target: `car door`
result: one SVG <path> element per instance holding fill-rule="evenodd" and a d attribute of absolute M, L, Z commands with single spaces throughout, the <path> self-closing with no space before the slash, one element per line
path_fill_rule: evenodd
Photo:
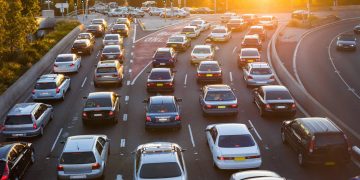
<path fill-rule="evenodd" d="M 301 140 L 300 129 L 300 124 L 296 121 L 290 125 L 290 131 L 289 136 L 290 134 L 289 138 L 290 140 L 289 144 L 293 147 L 292 148 L 298 152 L 299 148 L 300 144 L 301 146 L 301 142 L 302 138 Z"/>
<path fill-rule="evenodd" d="M 102 137 L 99 137 L 98 140 L 98 142 L 102 145 L 103 149 L 103 151 L 101 155 L 103 159 L 105 162 L 105 163 L 107 162 L 109 149 L 110 148 L 109 146 L 109 142 L 107 142 L 107 140 Z"/>
<path fill-rule="evenodd" d="M 211 153 L 212 153 L 213 159 L 216 159 L 217 157 L 216 153 L 217 154 L 216 144 L 218 133 L 216 128 L 215 126 L 211 128 L 210 131 L 210 136 L 209 145 Z"/>
<path fill-rule="evenodd" d="M 18 144 L 14 146 L 14 147 L 18 155 L 18 159 L 19 163 L 20 164 L 22 165 L 18 167 L 21 167 L 21 173 L 19 174 L 23 175 L 24 174 L 26 170 L 29 166 L 31 162 L 31 154 L 30 149 L 28 149 L 25 145 L 19 144 Z"/>
<path fill-rule="evenodd" d="M 23 165 L 19 158 L 19 155 L 15 149 L 16 148 L 12 148 L 9 153 L 8 156 L 8 164 L 10 172 L 12 178 L 15 179 L 15 177 L 20 177 L 23 171 Z"/>
<path fill-rule="evenodd" d="M 261 87 L 259 88 L 254 91 L 254 98 L 255 102 L 259 108 L 261 108 L 263 103 L 264 94 L 262 89 Z"/>
<path fill-rule="evenodd" d="M 52 109 L 47 106 L 48 105 L 42 104 L 41 104 L 39 108 L 41 110 L 42 114 L 40 118 L 41 118 L 43 122 L 41 123 L 44 123 L 44 126 L 47 125 L 48 122 L 50 121 L 52 113 Z"/>
<path fill-rule="evenodd" d="M 199 100 L 201 106 L 203 106 L 205 102 L 205 99 L 206 93 L 204 88 L 201 88 L 200 92 L 201 91 L 200 93 Z"/>
<path fill-rule="evenodd" d="M 100 157 L 101 162 L 98 162 L 102 165 L 100 166 L 103 167 L 106 165 L 106 159 L 104 158 L 106 158 L 104 154 L 107 154 L 103 152 L 105 152 L 103 145 L 99 142 L 99 137 L 98 140 L 96 142 L 96 148 L 97 152 Z"/>
<path fill-rule="evenodd" d="M 247 64 L 243 70 L 244 81 L 245 80 L 246 81 L 250 72 L 250 68 L 248 64 Z"/>
<path fill-rule="evenodd" d="M 140 149 L 135 152 L 135 156 L 134 160 L 135 158 L 134 165 L 134 179 L 138 179 L 137 176 L 138 173 L 140 168 L 141 158 L 141 149 Z"/>

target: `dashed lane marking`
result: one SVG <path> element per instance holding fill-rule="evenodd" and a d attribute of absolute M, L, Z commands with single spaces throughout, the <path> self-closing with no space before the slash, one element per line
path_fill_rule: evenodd
<path fill-rule="evenodd" d="M 83 88 L 87 80 L 87 78 L 86 76 L 82 83 L 81 88 Z"/>
<path fill-rule="evenodd" d="M 236 52 L 237 46 L 235 46 L 232 52 L 234 54 Z"/>
<path fill-rule="evenodd" d="M 126 84 L 127 84 L 128 87 L 131 83 L 131 81 L 129 79 Z"/>
<path fill-rule="evenodd" d="M 233 80 L 232 72 L 229 72 L 230 81 L 232 84 Z"/>
<path fill-rule="evenodd" d="M 53 151 L 58 140 L 63 130 L 63 128 L 61 128 L 54 142 L 50 151 L 51 153 Z"/>
<path fill-rule="evenodd" d="M 121 139 L 120 143 L 120 147 L 125 147 L 125 144 L 126 140 L 125 139 Z"/>
<path fill-rule="evenodd" d="M 128 102 L 129 100 L 129 96 L 125 96 L 125 102 Z"/>
<path fill-rule="evenodd" d="M 187 73 L 185 76 L 184 83 L 185 88 L 186 87 L 187 81 Z"/>
<path fill-rule="evenodd" d="M 252 128 L 259 139 L 261 142 L 262 140 L 262 139 L 258 132 L 252 123 L 251 120 L 248 120 L 249 123 L 251 127 Z"/>
<path fill-rule="evenodd" d="M 128 117 L 128 114 L 123 114 L 123 121 L 127 121 Z"/>
<path fill-rule="evenodd" d="M 193 146 L 194 148 L 195 146 L 195 144 L 192 132 L 190 124 L 188 124 L 188 127 L 190 136 L 191 142 Z"/>

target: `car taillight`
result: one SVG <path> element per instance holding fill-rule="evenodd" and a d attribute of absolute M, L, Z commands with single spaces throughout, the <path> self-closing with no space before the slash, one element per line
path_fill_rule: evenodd
<path fill-rule="evenodd" d="M 97 78 L 100 78 L 102 76 L 100 75 L 96 75 Z"/>
<path fill-rule="evenodd" d="M 214 107 L 211 105 L 206 105 L 205 108 L 210 109 Z"/>
<path fill-rule="evenodd" d="M 232 160 L 235 158 L 233 157 L 226 157 L 220 156 L 216 158 L 219 160 Z"/>
<path fill-rule="evenodd" d="M 60 91 L 60 89 L 58 88 L 56 88 L 56 93 L 59 93 Z"/>
<path fill-rule="evenodd" d="M 245 60 L 246 62 L 246 59 L 240 58 L 240 61 L 244 62 Z"/>
<path fill-rule="evenodd" d="M 33 129 L 37 129 L 37 126 L 35 122 L 33 125 Z"/>
<path fill-rule="evenodd" d="M 114 112 L 113 111 L 109 111 L 108 115 L 111 116 L 115 115 L 114 114 Z"/>
<path fill-rule="evenodd" d="M 296 108 L 296 104 L 295 103 L 291 105 L 291 108 L 294 109 Z"/>
<path fill-rule="evenodd" d="M 222 76 L 221 75 L 221 73 L 216 73 L 214 74 L 213 75 L 213 76 L 218 77 Z"/>
<path fill-rule="evenodd" d="M 92 169 L 95 170 L 93 169 L 98 169 L 102 166 L 98 163 L 94 163 L 93 165 L 92 163 Z"/>
<path fill-rule="evenodd" d="M 253 159 L 260 158 L 260 155 L 257 155 L 253 156 L 246 156 L 245 159 Z"/>
<path fill-rule="evenodd" d="M 231 104 L 231 108 L 237 108 L 239 106 L 237 104 L 233 104 L 232 106 Z"/>
<path fill-rule="evenodd" d="M 176 121 L 179 121 L 180 120 L 180 116 L 178 114 L 175 118 Z"/>
<path fill-rule="evenodd" d="M 253 79 L 253 77 L 249 75 L 247 78 L 249 80 Z"/>
<path fill-rule="evenodd" d="M 271 108 L 270 104 L 266 104 L 265 107 L 267 109 L 271 109 Z"/>
<path fill-rule="evenodd" d="M 83 117 L 87 117 L 87 113 L 85 112 L 83 112 L 82 115 Z"/>
<path fill-rule="evenodd" d="M 351 150 L 351 146 L 347 136 L 344 134 L 344 138 L 347 143 L 348 147 L 348 148 L 349 153 Z"/>
<path fill-rule="evenodd" d="M 315 136 L 312 136 L 311 140 L 309 144 L 309 151 L 311 154 L 314 150 L 315 146 Z"/>
<path fill-rule="evenodd" d="M 72 67 L 74 66 L 74 65 L 73 63 L 68 66 Z"/>
<path fill-rule="evenodd" d="M 156 84 L 154 83 L 147 83 L 147 85 L 148 87 L 153 86 Z"/>
<path fill-rule="evenodd" d="M 273 80 L 274 80 L 274 75 L 270 76 L 270 79 Z"/>
<path fill-rule="evenodd" d="M 63 171 L 64 170 L 63 166 L 59 165 L 57 167 L 57 171 Z"/>
<path fill-rule="evenodd" d="M 151 121 L 151 117 L 147 116 L 146 119 L 146 121 L 150 122 Z"/>
<path fill-rule="evenodd" d="M 200 77 L 203 75 L 201 73 L 197 73 L 197 76 Z"/>
<path fill-rule="evenodd" d="M 5 126 L 6 125 L 1 124 L 0 127 L 0 131 L 4 131 L 6 129 Z"/>
<path fill-rule="evenodd" d="M 1 180 L 8 180 L 9 178 L 9 168 L 7 162 L 5 165 L 4 171 L 1 177 Z"/>
<path fill-rule="evenodd" d="M 35 94 L 35 89 L 33 89 L 32 92 L 32 94 Z"/>
<path fill-rule="evenodd" d="M 190 56 L 194 59 L 198 58 L 195 56 L 194 56 Z"/>
<path fill-rule="evenodd" d="M 171 83 L 165 83 L 166 86 L 173 86 L 173 83 L 169 82 Z"/>

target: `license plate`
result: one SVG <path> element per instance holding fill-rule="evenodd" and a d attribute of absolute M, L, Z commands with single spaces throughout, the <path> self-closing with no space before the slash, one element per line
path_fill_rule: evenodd
<path fill-rule="evenodd" d="M 245 159 L 245 157 L 235 157 L 234 160 L 237 161 L 244 161 Z"/>
<path fill-rule="evenodd" d="M 115 56 L 111 55 L 113 56 L 107 56 L 110 58 L 115 58 Z"/>
<path fill-rule="evenodd" d="M 285 106 L 276 106 L 277 109 L 285 109 L 287 107 Z"/>
<path fill-rule="evenodd" d="M 166 118 L 161 118 L 157 120 L 160 122 L 165 122 L 169 120 Z"/>
<path fill-rule="evenodd" d="M 74 175 L 69 177 L 71 178 L 69 179 L 85 179 L 86 177 L 86 175 Z"/>
<path fill-rule="evenodd" d="M 95 117 L 101 117 L 103 115 L 101 114 L 94 114 Z"/>
<path fill-rule="evenodd" d="M 207 77 L 212 77 L 214 75 L 212 74 L 206 74 Z"/>
<path fill-rule="evenodd" d="M 166 65 L 166 63 L 160 63 L 160 65 Z"/>
<path fill-rule="evenodd" d="M 156 85 L 159 87 L 162 87 L 164 85 L 160 83 Z"/>
<path fill-rule="evenodd" d="M 25 136 L 25 134 L 12 134 L 13 137 L 18 137 Z"/>
<path fill-rule="evenodd" d="M 48 96 L 50 94 L 48 93 L 41 93 L 42 96 Z"/>
<path fill-rule="evenodd" d="M 219 109 L 223 109 L 227 107 L 225 106 L 218 106 Z"/>
<path fill-rule="evenodd" d="M 334 165 L 335 165 L 335 162 L 325 162 L 325 165 L 329 166 Z"/>
<path fill-rule="evenodd" d="M 170 45 L 173 47 L 177 47 L 177 45 L 173 44 L 174 45 Z"/>
<path fill-rule="evenodd" d="M 78 53 L 82 53 L 82 51 L 78 51 Z"/>
<path fill-rule="evenodd" d="M 254 60 L 247 60 L 247 62 L 252 63 L 250 62 L 254 62 Z"/>

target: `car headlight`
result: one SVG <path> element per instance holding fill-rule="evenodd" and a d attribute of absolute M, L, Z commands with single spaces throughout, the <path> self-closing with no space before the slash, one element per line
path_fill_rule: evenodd
<path fill-rule="evenodd" d="M 356 45 L 352 44 L 349 46 L 353 47 Z"/>

